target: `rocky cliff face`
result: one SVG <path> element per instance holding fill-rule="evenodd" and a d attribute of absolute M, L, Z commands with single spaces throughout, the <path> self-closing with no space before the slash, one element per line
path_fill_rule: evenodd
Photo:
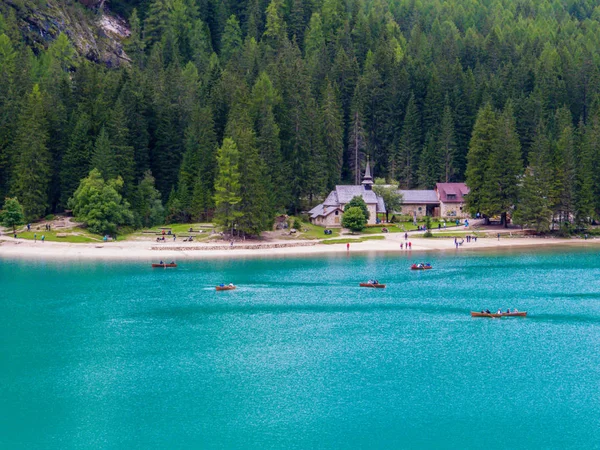
<path fill-rule="evenodd" d="M 14 13 L 19 27 L 24 36 L 27 43 L 36 51 L 47 47 L 59 34 L 63 33 L 67 35 L 81 56 L 96 62 L 101 62 L 113 68 L 130 62 L 123 48 L 123 42 L 130 34 L 126 21 L 111 13 L 104 4 L 104 0 L 49 0 L 45 1 L 33 0 L 1 0 L 0 5 L 0 11 L 4 14 Z"/>

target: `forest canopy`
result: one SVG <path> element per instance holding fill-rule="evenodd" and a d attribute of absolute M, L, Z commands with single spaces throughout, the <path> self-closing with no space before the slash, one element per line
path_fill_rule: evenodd
<path fill-rule="evenodd" d="M 466 181 L 472 186 L 471 211 L 502 215 L 516 208 L 523 223 L 546 227 L 547 223 L 529 216 L 552 213 L 557 218 L 587 222 L 600 214 L 600 7 L 593 0 L 436 0 L 167 0 L 141 1 L 113 0 L 105 4 L 128 19 L 131 34 L 124 44 L 130 64 L 112 69 L 78 55 L 67 34 L 61 34 L 44 49 L 29 49 L 10 3 L 0 8 L 0 198 L 17 197 L 29 219 L 64 210 L 83 180 L 95 168 L 107 179 L 122 179 L 119 195 L 130 205 L 153 204 L 162 197 L 170 221 L 212 220 L 220 200 L 214 181 L 224 179 L 217 157 L 219 149 L 235 147 L 238 199 L 228 217 L 236 217 L 239 229 L 254 234 L 267 227 L 274 212 L 304 212 L 338 183 L 354 183 L 368 156 L 377 176 L 405 188 L 430 188 L 438 181 Z M 150 202 L 140 202 L 140 189 L 151 180 L 160 194 Z M 150 211 L 136 210 L 135 223 L 145 223 Z M 530 204 L 542 195 L 543 208 Z"/>

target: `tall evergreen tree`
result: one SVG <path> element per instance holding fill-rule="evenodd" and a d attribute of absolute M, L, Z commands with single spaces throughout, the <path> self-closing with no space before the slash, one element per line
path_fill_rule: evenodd
<path fill-rule="evenodd" d="M 69 145 L 62 160 L 61 175 L 61 205 L 64 207 L 79 185 L 81 179 L 85 178 L 89 172 L 92 155 L 92 142 L 90 117 L 84 112 L 74 114 L 72 119 L 75 123 L 69 141 Z"/>
<path fill-rule="evenodd" d="M 487 207 L 488 193 L 487 173 L 489 166 L 489 157 L 492 153 L 492 148 L 496 135 L 497 122 L 496 115 L 491 105 L 488 103 L 480 109 L 474 126 L 467 156 L 466 183 L 469 187 L 470 191 L 467 197 L 467 205 L 472 215 L 479 213 L 488 215 Z"/>
<path fill-rule="evenodd" d="M 239 209 L 239 204 L 242 200 L 240 192 L 239 152 L 235 143 L 231 138 L 226 138 L 217 153 L 218 172 L 215 181 L 215 193 L 214 200 L 216 209 L 215 211 L 214 222 L 229 230 L 233 236 L 235 226 L 242 214 Z"/>
<path fill-rule="evenodd" d="M 454 181 L 457 168 L 457 152 L 455 134 L 454 123 L 451 109 L 448 102 L 444 108 L 437 145 L 440 157 L 439 158 L 442 164 L 442 171 L 443 181 L 447 182 Z"/>
<path fill-rule="evenodd" d="M 485 187 L 486 202 L 484 212 L 490 215 L 500 215 L 502 224 L 507 225 L 507 216 L 512 210 L 517 202 L 519 179 L 522 173 L 522 158 L 520 142 L 517 132 L 512 105 L 508 103 L 498 119 L 495 135 L 491 147 L 491 153 L 488 157 L 488 170 L 486 174 Z"/>
<path fill-rule="evenodd" d="M 413 188 L 416 184 L 416 176 L 418 168 L 418 163 L 419 153 L 421 146 L 421 129 L 419 115 L 416 105 L 414 95 L 411 95 L 406 110 L 398 150 L 395 157 L 398 177 L 402 186 L 406 189 Z"/>
<path fill-rule="evenodd" d="M 22 206 L 27 220 L 33 220 L 44 216 L 49 206 L 49 185 L 51 178 L 51 156 L 47 146 L 48 138 L 47 123 L 43 103 L 42 94 L 37 83 L 30 94 L 28 94 L 18 119 L 12 153 L 15 157 L 12 188 L 11 190 Z"/>
<path fill-rule="evenodd" d="M 328 81 L 323 94 L 322 107 L 324 145 L 327 156 L 326 160 L 327 164 L 327 188 L 331 189 L 340 182 L 343 160 L 343 153 L 344 149 L 343 140 L 343 118 L 341 109 L 337 97 L 337 93 L 332 84 Z"/>
<path fill-rule="evenodd" d="M 517 224 L 528 227 L 533 227 L 538 232 L 548 231 L 550 226 L 552 214 L 551 203 L 552 176 L 551 163 L 551 146 L 544 124 L 539 123 L 530 153 L 530 164 L 526 169 L 519 188 L 519 198 L 518 205 L 514 214 L 514 220 Z"/>

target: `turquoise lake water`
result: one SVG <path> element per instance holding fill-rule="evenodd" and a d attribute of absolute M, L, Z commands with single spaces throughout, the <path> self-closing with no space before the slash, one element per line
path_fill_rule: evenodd
<path fill-rule="evenodd" d="M 0 261 L 0 412 L 0 448 L 50 449 L 83 448 L 337 449 L 341 448 L 578 449 L 600 448 L 600 254 L 595 250 L 453 254 L 429 254 L 424 258 L 435 266 L 433 271 L 413 272 L 407 269 L 419 256 L 377 254 L 287 259 L 259 259 L 182 262 L 177 270 L 151 269 L 147 263 L 101 263 Z M 529 311 L 528 318 L 473 319 L 468 311 L 503 307 Z M 389 285 L 385 290 L 358 288 L 358 283 L 373 277 Z M 238 284 L 237 291 L 215 292 L 214 285 L 221 282 Z"/>

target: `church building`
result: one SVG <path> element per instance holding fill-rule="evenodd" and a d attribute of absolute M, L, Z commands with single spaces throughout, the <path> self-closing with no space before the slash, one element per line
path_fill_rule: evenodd
<path fill-rule="evenodd" d="M 361 185 L 337 185 L 333 191 L 328 195 L 324 202 L 316 206 L 309 211 L 309 215 L 311 223 L 326 227 L 341 227 L 341 219 L 345 205 L 351 201 L 353 197 L 357 196 L 362 197 L 366 204 L 370 215 L 367 224 L 376 224 L 377 214 L 386 213 L 384 200 L 372 190 L 373 181 L 368 160 L 365 172 Z"/>

